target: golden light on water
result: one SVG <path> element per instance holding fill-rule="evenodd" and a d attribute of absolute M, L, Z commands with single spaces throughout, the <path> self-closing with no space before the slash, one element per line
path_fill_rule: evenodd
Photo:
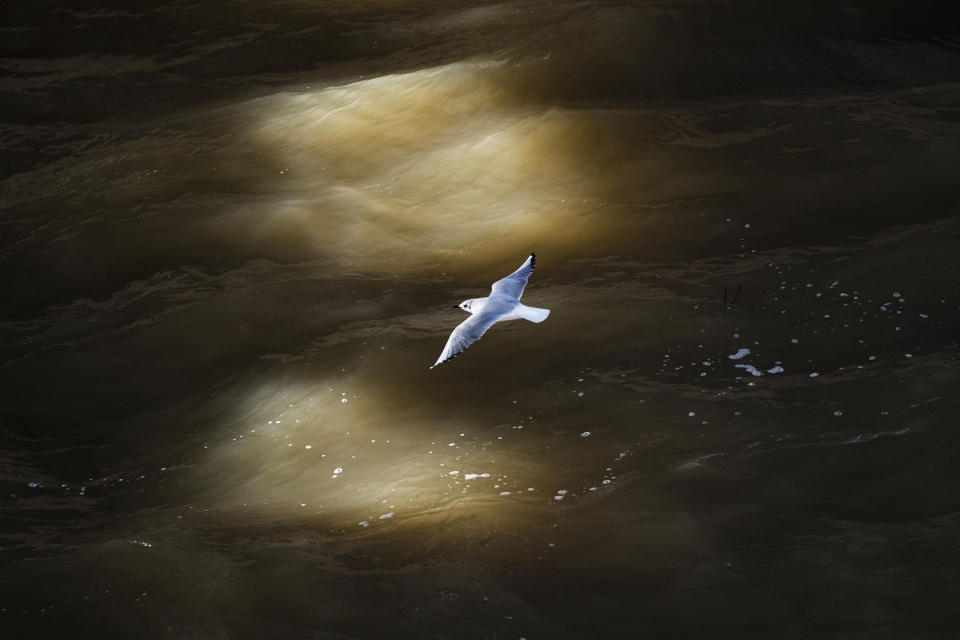
<path fill-rule="evenodd" d="M 486 425 L 469 415 L 458 414 L 442 419 L 436 413 L 380 397 L 369 385 L 345 375 L 333 381 L 310 384 L 269 384 L 252 394 L 231 427 L 218 430 L 211 437 L 188 482 L 198 504 L 221 513 L 237 513 L 253 519 L 319 519 L 326 526 L 350 529 L 375 525 L 390 519 L 391 524 L 468 516 L 475 517 L 517 507 L 517 503 L 547 505 L 562 501 L 568 490 L 554 486 L 556 475 L 519 440 L 530 421 L 521 418 L 516 424 Z"/>
<path fill-rule="evenodd" d="M 79 279 L 98 280 L 97 268 L 121 269 L 183 257 L 196 262 L 260 258 L 283 263 L 314 263 L 325 272 L 467 278 L 485 283 L 500 276 L 502 267 L 533 249 L 557 259 L 611 255 L 641 243 L 646 252 L 652 228 L 662 251 L 669 242 L 689 244 L 683 230 L 692 215 L 683 202 L 713 198 L 735 186 L 723 172 L 704 173 L 702 149 L 691 155 L 686 140 L 698 122 L 660 111 L 610 109 L 594 105 L 557 106 L 546 102 L 525 88 L 537 70 L 509 61 L 476 61 L 281 93 L 190 114 L 142 138 L 122 142 L 47 177 L 51 185 L 91 184 L 90 190 L 78 197 L 77 205 L 94 209 L 102 226 L 85 229 L 85 245 L 97 258 L 56 251 L 48 258 Z M 109 225 L 124 223 L 124 243 L 117 243 Z"/>
<path fill-rule="evenodd" d="M 250 144 L 264 154 L 276 171 L 268 183 L 276 190 L 261 210 L 243 212 L 257 241 L 272 245 L 294 244 L 352 269 L 396 275 L 441 262 L 449 273 L 505 268 L 497 264 L 548 242 L 551 258 L 609 235 L 605 194 L 634 187 L 637 166 L 624 143 L 600 142 L 604 118 L 617 120 L 618 114 L 543 106 L 523 96 L 508 64 L 475 61 L 258 99 L 242 106 Z M 325 525 L 352 528 L 457 517 L 499 517 L 519 505 L 540 510 L 558 507 L 569 493 L 545 457 L 517 442 L 528 418 L 492 425 L 449 404 L 439 411 L 394 402 L 371 381 L 341 373 L 324 382 L 273 383 L 253 392 L 240 409 L 232 433 L 221 432 L 199 465 L 194 486 L 202 487 L 205 500 L 218 509 L 296 519 L 319 518 Z M 442 338 L 448 328 L 441 317 L 393 316 L 388 326 L 355 327 L 356 336 L 419 338 L 425 329 Z M 613 164 L 625 170 L 616 178 L 604 177 Z M 595 163 L 585 169 L 584 156 Z"/>
<path fill-rule="evenodd" d="M 488 265 L 548 243 L 555 254 L 609 236 L 607 195 L 612 189 L 635 188 L 637 173 L 625 145 L 599 142 L 596 112 L 542 106 L 511 87 L 516 71 L 502 62 L 474 62 L 358 81 L 347 85 L 273 96 L 252 102 L 246 107 L 251 143 L 264 152 L 278 170 L 273 182 L 283 198 L 272 204 L 255 228 L 273 241 L 311 246 L 319 253 L 362 268 L 391 272 L 415 269 L 456 255 L 457 263 L 450 268 L 461 273 L 482 263 Z M 623 172 L 614 182 L 600 176 L 619 163 Z M 595 166 L 584 168 L 585 156 Z"/>
<path fill-rule="evenodd" d="M 664 114 L 544 104 L 523 87 L 530 70 L 505 61 L 473 61 L 246 100 L 216 111 L 192 115 L 189 134 L 159 134 L 121 147 L 121 152 L 161 166 L 115 179 L 109 196 L 137 200 L 157 191 L 180 190 L 181 197 L 157 207 L 180 222 L 177 237 L 155 233 L 151 215 L 133 219 L 127 245 L 140 254 L 180 252 L 199 260 L 218 253 L 301 265 L 264 286 L 286 286 L 326 320 L 320 335 L 298 346 L 299 358 L 346 340 L 386 338 L 416 346 L 388 366 L 401 370 L 423 354 L 423 338 L 435 339 L 438 347 L 457 320 L 417 305 L 387 312 L 378 292 L 372 300 L 314 296 L 314 285 L 328 286 L 346 274 L 364 274 L 370 291 L 381 287 L 370 279 L 406 277 L 483 286 L 512 269 L 517 257 L 535 248 L 559 266 L 565 255 L 588 256 L 596 249 L 609 254 L 620 241 L 635 246 L 671 190 L 688 191 L 669 176 L 676 157 L 662 150 L 654 157 L 644 147 L 671 126 Z M 433 409 L 394 403 L 386 389 L 397 382 L 350 377 L 326 366 L 312 379 L 283 380 L 280 367 L 238 404 L 235 414 L 214 426 L 204 452 L 192 474 L 196 500 L 218 510 L 285 518 L 317 517 L 341 527 L 457 511 L 498 513 L 515 504 L 563 504 L 565 491 L 588 490 L 593 486 L 566 487 L 557 469 L 566 462 L 543 463 L 543 454 L 515 442 L 525 422 L 459 414 L 453 402 Z M 219 282 L 240 299 L 221 317 L 232 340 L 245 341 L 249 282 L 266 282 L 257 262 L 240 267 Z M 572 290 L 558 284 L 541 293 L 536 303 L 549 308 L 576 297 L 582 318 L 595 313 L 599 327 L 602 304 L 590 286 Z M 203 152 L 183 167 L 181 139 L 186 136 Z M 521 351 L 515 327 L 502 327 L 499 339 Z M 635 301 L 626 284 L 618 286 L 620 304 L 646 303 L 644 292 Z M 621 202 L 648 198 L 647 210 L 627 210 Z M 560 314 L 541 333 L 561 329 L 572 320 Z M 274 322 L 285 312 L 272 309 L 263 321 Z M 600 453 L 604 465 L 621 452 Z M 304 332 L 316 320 L 303 318 Z"/>

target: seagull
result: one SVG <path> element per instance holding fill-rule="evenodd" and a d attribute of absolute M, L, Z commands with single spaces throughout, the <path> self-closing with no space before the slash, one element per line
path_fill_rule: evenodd
<path fill-rule="evenodd" d="M 465 300 L 456 306 L 472 315 L 453 330 L 440 356 L 431 369 L 457 356 L 482 337 L 495 322 L 523 319 L 539 324 L 548 317 L 550 310 L 541 308 L 530 307 L 520 303 L 520 298 L 535 267 L 536 257 L 535 253 L 531 253 L 524 263 L 513 273 L 495 282 L 488 297 Z"/>

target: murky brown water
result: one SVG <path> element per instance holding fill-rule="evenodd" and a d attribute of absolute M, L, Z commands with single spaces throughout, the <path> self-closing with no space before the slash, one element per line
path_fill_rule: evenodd
<path fill-rule="evenodd" d="M 960 199 L 960 17 L 950 5 L 807 3 L 759 9 L 747 2 L 445 2 L 14 2 L 0 11 L 0 162 L 3 168 L 0 347 L 0 627 L 12 638 L 952 638 L 957 624 L 960 500 L 957 441 Z M 457 360 L 428 371 L 463 312 L 450 308 L 516 268 L 531 249 L 539 263 L 523 301 L 553 310 L 547 322 L 500 324 Z"/>

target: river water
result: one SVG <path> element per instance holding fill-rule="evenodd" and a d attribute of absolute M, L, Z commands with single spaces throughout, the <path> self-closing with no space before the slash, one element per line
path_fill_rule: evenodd
<path fill-rule="evenodd" d="M 960 16 L 950 3 L 576 2 L 431 2 L 39 0 L 0 8 L 0 247 L 0 625 L 14 638 L 952 638 L 960 618 L 960 441 L 957 437 L 960 237 Z M 546 323 L 501 323 L 458 359 L 428 371 L 463 312 L 451 308 L 518 267 L 532 249 L 539 258 L 523 302 L 553 310 Z"/>

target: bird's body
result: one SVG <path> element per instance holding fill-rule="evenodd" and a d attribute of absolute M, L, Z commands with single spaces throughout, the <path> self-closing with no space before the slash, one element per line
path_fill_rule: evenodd
<path fill-rule="evenodd" d="M 493 284 L 489 297 L 465 300 L 458 307 L 470 313 L 471 317 L 457 326 L 451 334 L 441 355 L 431 369 L 458 355 L 481 337 L 495 322 L 523 319 L 538 323 L 546 319 L 551 311 L 521 304 L 520 299 L 528 280 L 534 269 L 536 257 L 532 252 L 529 257 L 517 271 Z"/>
<path fill-rule="evenodd" d="M 501 296 L 491 296 L 483 298 L 472 299 L 473 307 L 465 310 L 472 314 L 490 312 L 499 315 L 497 321 L 500 322 L 521 319 L 526 319 L 536 323 L 541 322 L 549 315 L 549 310 L 528 306 Z"/>

